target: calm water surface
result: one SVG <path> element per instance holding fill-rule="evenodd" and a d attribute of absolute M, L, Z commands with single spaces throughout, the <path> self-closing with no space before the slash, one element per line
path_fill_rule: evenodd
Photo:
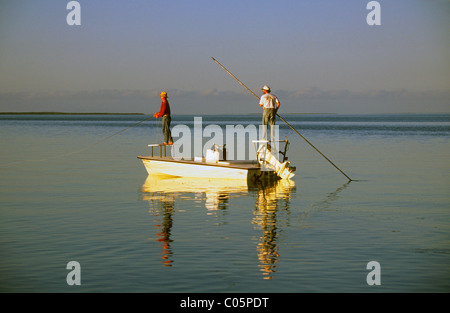
<path fill-rule="evenodd" d="M 290 129 L 280 124 L 280 135 L 290 140 L 289 160 L 297 167 L 296 177 L 289 183 L 247 185 L 213 180 L 159 179 L 149 176 L 136 156 L 148 153 L 147 143 L 163 142 L 159 121 L 148 121 L 106 140 L 102 140 L 142 120 L 148 116 L 0 115 L 0 291 L 5 292 L 450 292 L 450 286 L 450 163 L 450 114 L 436 115 L 375 115 L 371 116 L 313 115 L 289 115 L 283 116 L 320 150 L 356 181 L 350 182 Z M 260 116 L 203 116 L 203 125 L 259 124 Z M 81 286 L 68 286 L 66 264 L 74 260 L 81 264 Z M 381 264 L 381 286 L 368 286 L 366 264 L 374 260 Z M 183 124 L 193 127 L 193 116 L 174 116 L 173 125 Z"/>

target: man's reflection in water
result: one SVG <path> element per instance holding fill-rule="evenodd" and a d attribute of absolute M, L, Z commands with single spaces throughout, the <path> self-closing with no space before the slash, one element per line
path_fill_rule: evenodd
<path fill-rule="evenodd" d="M 155 203 L 159 202 L 158 209 L 153 211 L 154 220 L 157 224 L 153 225 L 158 229 L 157 236 L 157 241 L 161 243 L 162 252 L 161 252 L 163 261 L 161 262 L 166 266 L 171 268 L 173 261 L 171 258 L 173 253 L 171 249 L 170 244 L 173 240 L 170 238 L 171 234 L 171 230 L 173 225 L 174 203 L 175 203 L 173 195 L 161 195 L 160 199 Z"/>
<path fill-rule="evenodd" d="M 289 215 L 290 194 L 295 185 L 293 181 L 279 180 L 272 183 L 262 183 L 257 190 L 257 198 L 255 206 L 253 222 L 258 228 L 262 230 L 262 234 L 258 241 L 257 248 L 256 246 L 259 262 L 259 267 L 263 275 L 263 279 L 272 279 L 277 269 L 277 264 L 280 256 L 278 251 L 277 242 L 277 238 L 279 234 L 280 219 L 284 216 L 287 224 Z"/>

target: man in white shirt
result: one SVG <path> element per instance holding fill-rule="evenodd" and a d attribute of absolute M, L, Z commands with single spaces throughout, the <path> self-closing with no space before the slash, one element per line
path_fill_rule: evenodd
<path fill-rule="evenodd" d="M 260 99 L 259 105 L 264 108 L 262 120 L 263 128 L 263 134 L 262 139 L 267 140 L 267 125 L 270 124 L 271 141 L 275 140 L 274 135 L 274 128 L 276 116 L 277 111 L 280 105 L 280 102 L 276 96 L 270 93 L 271 91 L 269 86 L 265 85 L 262 89 L 263 95 Z"/>

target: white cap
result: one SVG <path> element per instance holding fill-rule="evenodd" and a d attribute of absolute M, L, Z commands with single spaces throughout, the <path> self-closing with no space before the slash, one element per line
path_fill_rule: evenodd
<path fill-rule="evenodd" d="M 262 88 L 262 90 L 270 91 L 270 87 L 266 85 L 265 84 Z"/>

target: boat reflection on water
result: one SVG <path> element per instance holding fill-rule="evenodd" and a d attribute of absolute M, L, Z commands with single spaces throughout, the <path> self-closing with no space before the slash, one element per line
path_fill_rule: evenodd
<path fill-rule="evenodd" d="M 279 214 L 287 217 L 289 213 L 290 194 L 295 187 L 294 180 L 267 180 L 251 183 L 244 180 L 170 177 L 149 175 L 142 187 L 142 199 L 149 202 L 150 208 L 149 212 L 155 217 L 157 232 L 157 241 L 161 243 L 163 265 L 168 266 L 173 266 L 173 252 L 171 248 L 171 232 L 173 224 L 175 202 L 185 199 L 189 195 L 193 196 L 196 200 L 200 200 L 207 210 L 206 215 L 227 210 L 230 198 L 250 195 L 256 198 L 253 217 L 249 222 L 249 226 L 254 225 L 254 229 L 259 232 L 256 248 L 259 262 L 258 266 L 262 271 L 264 279 L 270 279 L 276 268 L 279 256 L 277 245 L 277 240 L 280 228 Z M 221 225 L 220 221 L 215 225 Z"/>
<path fill-rule="evenodd" d="M 154 175 L 149 175 L 142 187 L 143 196 L 143 200 L 150 200 L 159 199 L 162 201 L 168 201 L 164 199 L 170 198 L 174 200 L 178 196 L 182 196 L 187 193 L 200 194 L 206 195 L 205 206 L 210 211 L 218 210 L 225 206 L 230 196 L 233 194 L 247 193 L 250 186 L 246 180 L 198 178 L 190 178 L 166 176 Z"/>

